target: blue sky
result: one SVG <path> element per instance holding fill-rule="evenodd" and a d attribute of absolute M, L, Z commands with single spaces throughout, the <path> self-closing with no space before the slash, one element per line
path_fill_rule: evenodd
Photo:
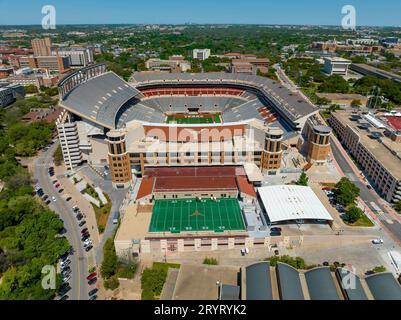
<path fill-rule="evenodd" d="M 342 17 L 341 10 L 343 5 L 351 4 L 355 6 L 357 15 L 357 25 L 374 25 L 401 26 L 401 0 L 269 0 L 133 0 L 0 0 L 0 25 L 7 24 L 40 24 L 42 19 L 41 9 L 43 5 L 51 4 L 57 8 L 57 24 L 138 23 L 236 23 L 275 24 L 311 24 L 340 25 Z"/>

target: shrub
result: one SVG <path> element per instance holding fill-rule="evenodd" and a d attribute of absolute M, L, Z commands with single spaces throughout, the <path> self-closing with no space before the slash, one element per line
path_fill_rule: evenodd
<path fill-rule="evenodd" d="M 273 267 L 277 265 L 277 262 L 280 262 L 285 263 L 297 269 L 308 269 L 308 267 L 305 262 L 303 258 L 299 257 L 294 258 L 287 255 L 282 255 L 284 256 L 273 256 L 269 258 L 266 259 L 270 264 Z"/>
<path fill-rule="evenodd" d="M 362 216 L 364 214 L 362 210 L 359 208 L 355 206 L 351 206 L 350 208 L 346 210 L 345 216 L 345 220 L 350 223 L 352 224 L 358 221 Z"/>
<path fill-rule="evenodd" d="M 203 260 L 203 264 L 210 265 L 218 265 L 218 263 L 217 259 L 213 258 L 206 258 Z"/>
<path fill-rule="evenodd" d="M 381 265 L 382 266 L 378 266 L 372 269 L 373 274 L 374 273 L 378 273 L 385 272 L 386 270 L 386 268 L 385 267 Z"/>
<path fill-rule="evenodd" d="M 118 288 L 120 284 L 117 276 L 115 275 L 110 278 L 104 281 L 104 285 L 105 289 L 112 290 L 114 290 Z"/>
<path fill-rule="evenodd" d="M 117 270 L 117 274 L 119 278 L 123 278 L 132 279 L 135 275 L 137 268 L 137 262 L 135 261 L 131 261 L 119 260 L 118 263 Z"/>

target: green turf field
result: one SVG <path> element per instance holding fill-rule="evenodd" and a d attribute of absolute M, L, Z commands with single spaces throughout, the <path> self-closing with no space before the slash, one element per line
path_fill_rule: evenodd
<path fill-rule="evenodd" d="M 194 117 L 188 117 L 190 116 L 184 117 L 175 117 L 175 115 L 168 115 L 165 123 L 189 124 L 204 124 L 221 123 L 221 119 L 220 115 L 214 115 Z"/>
<path fill-rule="evenodd" d="M 165 200 L 156 200 L 155 203 L 149 228 L 149 232 L 169 232 L 176 233 L 188 231 L 207 231 L 222 232 L 226 230 L 245 230 L 245 226 L 239 204 L 237 199 L 223 198 L 216 201 L 208 199 L 197 200 L 193 199 Z"/>

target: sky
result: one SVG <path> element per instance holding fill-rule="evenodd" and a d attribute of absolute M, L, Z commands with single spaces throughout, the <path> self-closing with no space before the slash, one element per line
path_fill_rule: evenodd
<path fill-rule="evenodd" d="M 344 5 L 353 5 L 356 10 L 356 24 L 360 26 L 401 26 L 401 0 L 259 0 L 45 0 L 0 0 L 0 25 L 8 25 L 41 24 L 43 16 L 41 10 L 44 5 L 53 5 L 56 9 L 56 24 L 165 24 L 199 23 L 204 24 L 297 24 L 320 25 L 340 25 L 343 17 L 341 10 Z"/>

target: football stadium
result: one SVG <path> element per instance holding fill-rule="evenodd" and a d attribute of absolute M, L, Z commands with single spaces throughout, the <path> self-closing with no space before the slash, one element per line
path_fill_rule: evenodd
<path fill-rule="evenodd" d="M 265 176 L 277 174 L 281 170 L 283 150 L 291 145 L 302 148 L 311 131 L 316 135 L 311 150 L 325 160 L 329 131 L 316 124 L 317 108 L 302 97 L 276 81 L 255 75 L 235 73 L 182 73 L 144 72 L 134 73 L 128 83 L 108 70 L 105 64 L 98 64 L 75 71 L 59 83 L 60 104 L 64 111 L 56 122 L 66 166 L 71 171 L 85 163 L 102 171 L 105 166 L 109 170 L 108 177 L 116 189 L 126 189 L 131 202 L 135 204 L 135 213 L 125 215 L 117 238 L 126 237 L 132 240 L 122 242 L 124 247 L 132 247 L 135 242 L 142 252 L 151 251 L 154 239 L 163 246 L 164 241 L 179 241 L 178 246 L 201 246 L 197 241 L 209 241 L 213 247 L 220 241 L 231 247 L 233 241 L 243 241 L 249 237 L 268 237 L 268 218 L 259 211 L 257 187 L 261 186 Z M 331 219 L 319 212 L 312 216 L 305 215 L 304 219 Z M 192 243 L 184 245 L 184 239 Z M 290 213 L 288 219 L 294 219 Z"/>

